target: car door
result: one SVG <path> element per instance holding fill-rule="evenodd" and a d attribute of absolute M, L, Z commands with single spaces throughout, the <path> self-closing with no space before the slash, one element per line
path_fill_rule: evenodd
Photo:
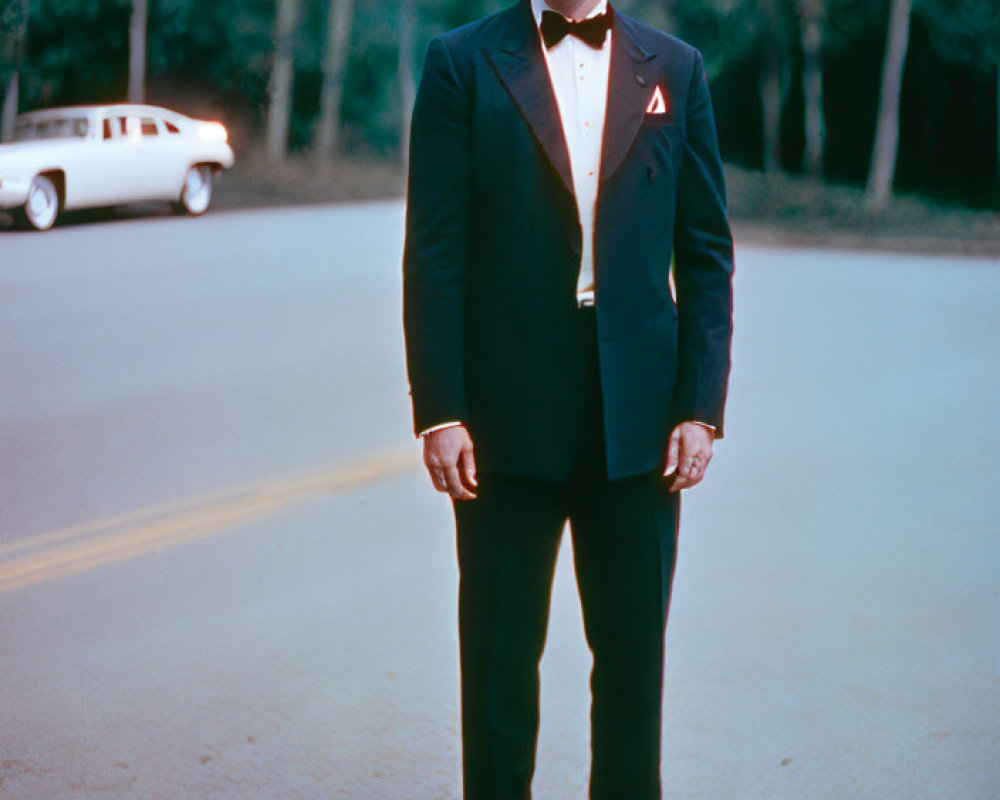
<path fill-rule="evenodd" d="M 177 165 L 176 147 L 164 124 L 163 120 L 154 115 L 142 115 L 139 119 L 139 136 L 137 149 L 138 167 L 137 179 L 142 184 L 136 187 L 142 199 L 177 199 L 179 194 L 180 180 L 175 176 L 178 170 Z"/>
<path fill-rule="evenodd" d="M 126 123 L 124 118 L 102 114 L 94 120 L 95 130 L 86 143 L 85 151 L 66 165 L 67 183 L 66 206 L 70 208 L 109 206 L 135 199 L 127 189 L 130 174 L 136 165 L 135 153 L 126 135 Z"/>

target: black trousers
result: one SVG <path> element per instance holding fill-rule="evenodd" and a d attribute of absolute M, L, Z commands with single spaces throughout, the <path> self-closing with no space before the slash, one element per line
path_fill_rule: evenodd
<path fill-rule="evenodd" d="M 563 527 L 569 521 L 586 638 L 593 657 L 591 684 L 592 759 L 590 789 L 591 800 L 654 800 L 661 797 L 659 768 L 664 636 L 676 551 L 679 502 L 658 472 L 609 483 L 606 477 L 593 311 L 580 311 L 580 347 L 586 356 L 588 404 L 582 423 L 575 472 L 569 482 L 556 484 L 497 474 L 480 474 L 477 500 L 455 502 L 460 579 L 459 616 L 462 684 L 463 769 L 465 800 L 527 800 L 531 795 L 539 717 L 539 664 L 544 647 L 553 574 Z"/>

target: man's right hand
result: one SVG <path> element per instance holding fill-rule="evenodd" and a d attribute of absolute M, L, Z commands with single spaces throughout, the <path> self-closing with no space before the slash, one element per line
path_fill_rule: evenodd
<path fill-rule="evenodd" d="M 477 482 L 472 440 L 463 424 L 432 431 L 424 435 L 424 461 L 436 490 L 449 494 L 455 500 L 470 500 L 476 497 L 475 491 L 478 486 Z"/>

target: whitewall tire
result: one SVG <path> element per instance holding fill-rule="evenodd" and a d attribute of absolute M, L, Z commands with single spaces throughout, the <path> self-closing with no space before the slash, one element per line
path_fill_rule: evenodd
<path fill-rule="evenodd" d="M 36 175 L 31 182 L 26 201 L 16 214 L 17 220 L 24 227 L 28 227 L 38 231 L 44 231 L 49 229 L 55 224 L 60 208 L 60 198 L 59 193 L 53 181 L 45 175 Z"/>
<path fill-rule="evenodd" d="M 177 210 L 182 213 L 192 216 L 199 216 L 207 211 L 211 203 L 213 193 L 214 171 L 211 166 L 202 164 L 193 166 L 187 172 L 181 192 Z"/>

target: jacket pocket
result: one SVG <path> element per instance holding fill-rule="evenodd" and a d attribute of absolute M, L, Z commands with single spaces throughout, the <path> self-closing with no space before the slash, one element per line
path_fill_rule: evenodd
<path fill-rule="evenodd" d="M 669 129 L 676 126 L 679 131 L 679 126 L 672 114 L 655 114 L 647 113 L 644 117 L 642 128 Z"/>

